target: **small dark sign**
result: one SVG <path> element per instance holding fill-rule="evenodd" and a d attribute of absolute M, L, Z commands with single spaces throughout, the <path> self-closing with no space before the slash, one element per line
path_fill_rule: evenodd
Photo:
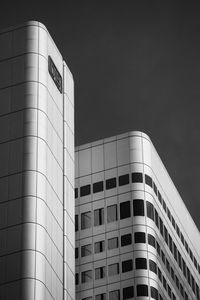
<path fill-rule="evenodd" d="M 49 55 L 48 57 L 48 69 L 51 76 L 53 80 L 60 92 L 61 94 L 62 92 L 62 78 L 53 61 Z"/>

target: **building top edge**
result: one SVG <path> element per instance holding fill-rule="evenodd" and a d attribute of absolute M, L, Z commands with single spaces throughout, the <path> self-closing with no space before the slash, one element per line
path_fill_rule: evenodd
<path fill-rule="evenodd" d="M 97 146 L 102 144 L 111 142 L 127 138 L 133 136 L 137 136 L 148 139 L 151 143 L 151 140 L 149 136 L 145 133 L 141 131 L 127 131 L 129 132 L 124 132 L 126 133 L 116 135 L 102 139 L 96 140 L 89 143 L 83 144 L 75 147 L 75 151 L 80 151 L 88 148 Z"/>
<path fill-rule="evenodd" d="M 37 26 L 42 28 L 46 30 L 47 31 L 48 31 L 45 25 L 42 23 L 38 21 L 32 20 L 28 21 L 27 21 L 20 24 L 16 25 L 9 26 L 5 28 L 0 30 L 0 34 L 15 30 L 16 30 L 23 27 L 33 26 Z"/>

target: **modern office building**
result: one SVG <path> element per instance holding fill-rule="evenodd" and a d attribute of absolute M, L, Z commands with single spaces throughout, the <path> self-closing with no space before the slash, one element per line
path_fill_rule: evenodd
<path fill-rule="evenodd" d="M 77 300 L 98 300 L 161 299 L 200 299 L 200 234 L 148 136 L 140 132 L 134 131 L 77 147 L 75 159 L 76 163 L 75 204 L 76 214 L 75 218 L 76 242 L 75 254 L 76 260 L 76 294 Z"/>
<path fill-rule="evenodd" d="M 75 300 L 74 277 L 74 183 L 74 129 L 73 78 L 67 66 L 46 28 L 43 24 L 34 21 L 17 26 L 9 28 L 0 32 L 0 300 L 48 300 L 52 299 L 61 300 Z"/>

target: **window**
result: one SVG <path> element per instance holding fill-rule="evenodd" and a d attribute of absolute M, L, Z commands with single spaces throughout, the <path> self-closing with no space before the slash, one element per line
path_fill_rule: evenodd
<path fill-rule="evenodd" d="M 130 299 L 134 297 L 134 287 L 132 286 L 124 288 L 123 289 L 123 300 Z"/>
<path fill-rule="evenodd" d="M 117 205 L 110 205 L 112 206 L 108 206 L 107 209 L 107 220 L 108 224 L 110 222 L 116 221 L 117 219 Z"/>
<path fill-rule="evenodd" d="M 167 285 L 168 294 L 171 299 L 171 289 L 169 285 Z"/>
<path fill-rule="evenodd" d="M 138 200 L 133 200 L 133 215 L 136 216 L 144 216 L 144 201 L 142 200 L 136 199 Z"/>
<path fill-rule="evenodd" d="M 146 258 L 136 258 L 135 261 L 136 269 L 147 269 L 147 262 Z"/>
<path fill-rule="evenodd" d="M 145 183 L 151 187 L 152 187 L 152 178 L 146 174 L 145 175 Z"/>
<path fill-rule="evenodd" d="M 93 184 L 93 193 L 97 193 L 103 191 L 104 187 L 103 186 L 103 181 L 100 181 Z"/>
<path fill-rule="evenodd" d="M 124 261 L 122 263 L 122 273 L 128 272 L 133 270 L 133 264 L 132 259 Z"/>
<path fill-rule="evenodd" d="M 192 289 L 195 294 L 195 283 L 194 278 L 191 274 L 191 277 Z"/>
<path fill-rule="evenodd" d="M 108 239 L 108 248 L 109 250 L 113 249 L 118 248 L 118 237 L 116 237 L 114 238 Z"/>
<path fill-rule="evenodd" d="M 139 285 L 137 285 L 137 296 L 148 296 L 148 286 L 143 284 Z"/>
<path fill-rule="evenodd" d="M 161 258 L 164 264 L 165 264 L 165 255 L 163 251 L 161 249 Z"/>
<path fill-rule="evenodd" d="M 172 300 L 176 300 L 176 297 L 172 291 Z"/>
<path fill-rule="evenodd" d="M 143 181 L 143 174 L 141 173 L 132 173 L 132 183 L 142 183 Z"/>
<path fill-rule="evenodd" d="M 176 231 L 178 235 L 179 237 L 180 235 L 180 230 L 177 224 L 176 225 Z"/>
<path fill-rule="evenodd" d="M 158 242 L 156 240 L 156 248 L 157 252 L 159 255 L 160 257 L 160 246 Z"/>
<path fill-rule="evenodd" d="M 193 261 L 193 254 L 190 248 L 189 251 L 189 252 L 191 260 Z"/>
<path fill-rule="evenodd" d="M 162 274 L 160 268 L 158 266 L 158 277 L 161 282 L 162 282 Z"/>
<path fill-rule="evenodd" d="M 157 190 L 158 192 L 156 184 L 153 182 L 153 186 L 154 192 L 157 196 Z"/>
<path fill-rule="evenodd" d="M 127 174 L 125 175 L 119 176 L 118 180 L 119 178 L 119 186 L 121 186 L 129 184 L 129 174 Z"/>
<path fill-rule="evenodd" d="M 184 290 L 182 284 L 180 284 L 180 291 L 182 296 L 184 296 Z"/>
<path fill-rule="evenodd" d="M 185 291 L 185 300 L 186 300 L 190 299 L 188 297 L 188 295 Z"/>
<path fill-rule="evenodd" d="M 175 244 L 176 243 L 173 243 L 174 249 L 174 257 L 177 262 L 177 248 Z"/>
<path fill-rule="evenodd" d="M 75 285 L 78 285 L 79 283 L 79 274 L 77 272 L 75 275 Z"/>
<path fill-rule="evenodd" d="M 172 224 L 174 228 L 174 230 L 176 226 L 175 221 L 172 215 L 171 220 Z"/>
<path fill-rule="evenodd" d="M 95 300 L 106 300 L 106 293 L 101 293 L 103 294 L 99 294 L 95 296 Z"/>
<path fill-rule="evenodd" d="M 89 271 L 85 271 L 81 273 L 81 279 L 82 283 L 84 283 L 88 282 L 92 280 L 92 270 L 87 270 Z"/>
<path fill-rule="evenodd" d="M 154 209 L 155 215 L 155 222 L 158 229 L 159 229 L 159 218 L 158 213 L 156 209 Z"/>
<path fill-rule="evenodd" d="M 105 249 L 105 241 L 98 241 L 100 242 L 96 242 L 94 245 L 94 247 L 95 253 L 99 253 L 104 251 Z"/>
<path fill-rule="evenodd" d="M 88 185 L 82 186 L 80 189 L 80 194 L 81 198 L 82 196 L 86 196 L 90 194 L 91 194 L 91 186 L 89 183 Z"/>
<path fill-rule="evenodd" d="M 113 276 L 119 274 L 119 264 L 117 263 L 113 264 L 112 264 L 108 266 L 108 274 L 109 276 Z"/>
<path fill-rule="evenodd" d="M 163 285 L 165 289 L 166 291 L 167 289 L 167 285 L 165 277 L 163 275 Z"/>
<path fill-rule="evenodd" d="M 82 231 L 84 229 L 90 228 L 91 226 L 91 212 L 84 212 L 86 213 L 82 213 L 81 216 L 81 227 Z"/>
<path fill-rule="evenodd" d="M 186 279 L 186 264 L 183 258 L 182 260 L 182 268 L 183 266 L 182 270 L 183 268 L 183 273 Z"/>
<path fill-rule="evenodd" d="M 175 274 L 175 282 L 178 289 L 179 289 L 179 280 L 177 276 Z"/>
<path fill-rule="evenodd" d="M 81 257 L 85 257 L 86 256 L 91 255 L 92 251 L 92 249 L 91 244 L 87 244 L 89 245 L 85 245 L 81 247 Z"/>
<path fill-rule="evenodd" d="M 120 203 L 120 219 L 130 218 L 129 217 L 131 216 L 130 212 L 131 214 L 130 205 L 130 201 L 128 201 Z"/>
<path fill-rule="evenodd" d="M 178 250 L 178 263 L 181 270 L 182 268 L 182 258 L 180 252 Z"/>
<path fill-rule="evenodd" d="M 121 245 L 122 247 L 125 246 L 132 244 L 132 235 L 130 234 L 124 234 L 126 235 L 122 235 L 121 238 Z"/>
<path fill-rule="evenodd" d="M 150 259 L 149 262 L 149 267 L 150 271 L 155 272 L 153 273 L 157 274 L 157 266 L 155 262 Z"/>
<path fill-rule="evenodd" d="M 75 199 L 78 198 L 78 188 L 75 188 Z"/>
<path fill-rule="evenodd" d="M 187 279 L 189 284 L 191 285 L 191 278 L 190 275 L 191 277 L 190 271 L 187 266 Z"/>
<path fill-rule="evenodd" d="M 160 232 L 163 237 L 163 222 L 161 218 L 159 217 L 160 224 L 159 228 L 160 226 Z"/>
<path fill-rule="evenodd" d="M 162 202 L 165 213 L 167 209 L 166 204 L 163 198 L 163 204 Z"/>
<path fill-rule="evenodd" d="M 102 208 L 94 210 L 94 226 L 96 226 L 103 225 L 104 223 L 104 208 Z"/>
<path fill-rule="evenodd" d="M 109 178 L 111 179 L 107 179 L 106 182 L 106 190 L 108 190 L 116 187 L 116 178 Z"/>
<path fill-rule="evenodd" d="M 154 208 L 153 204 L 147 201 L 146 201 L 147 215 L 147 217 L 153 220 L 154 222 Z"/>
<path fill-rule="evenodd" d="M 109 292 L 109 300 L 120 300 L 120 291 L 118 290 L 113 291 Z"/>
<path fill-rule="evenodd" d="M 174 281 L 175 275 L 174 274 L 174 270 L 171 266 L 171 277 Z"/>
<path fill-rule="evenodd" d="M 171 213 L 169 209 L 167 207 L 167 215 L 170 221 L 171 221 Z"/>
<path fill-rule="evenodd" d="M 79 250 L 78 252 L 79 248 L 77 246 L 75 249 L 75 259 L 77 259 L 79 255 Z"/>
<path fill-rule="evenodd" d="M 75 215 L 75 230 L 77 233 L 78 229 L 78 215 Z"/>
<path fill-rule="evenodd" d="M 185 240 L 185 248 L 188 253 L 189 253 L 189 248 L 187 242 Z"/>
<path fill-rule="evenodd" d="M 162 198 L 160 192 L 158 190 L 158 199 L 161 204 L 162 204 Z"/>
<path fill-rule="evenodd" d="M 96 268 L 95 271 L 95 278 L 96 280 L 101 279 L 105 277 L 105 268 L 103 265 L 102 267 Z"/>
<path fill-rule="evenodd" d="M 168 245 L 168 232 L 166 227 L 164 225 L 164 238 L 167 245 Z"/>
<path fill-rule="evenodd" d="M 151 298 L 158 300 L 158 290 L 155 288 L 151 286 Z"/>
<path fill-rule="evenodd" d="M 166 267 L 169 273 L 170 273 L 170 264 L 167 258 L 166 259 Z"/>
<path fill-rule="evenodd" d="M 145 232 L 135 232 L 134 237 L 135 243 L 146 243 L 146 239 Z"/>
<path fill-rule="evenodd" d="M 173 254 L 173 245 L 172 238 L 170 234 L 168 234 L 169 242 L 169 247 L 172 254 Z"/>
<path fill-rule="evenodd" d="M 155 237 L 153 235 L 149 234 L 148 235 L 148 244 L 155 248 L 156 246 L 155 241 Z"/>

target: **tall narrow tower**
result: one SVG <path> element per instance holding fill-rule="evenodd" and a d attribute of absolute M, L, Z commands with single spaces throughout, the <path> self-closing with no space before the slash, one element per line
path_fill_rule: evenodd
<path fill-rule="evenodd" d="M 73 194 L 74 176 L 74 133 L 73 78 L 67 66 L 46 28 L 43 24 L 33 21 L 17 26 L 9 28 L 0 32 L 0 300 L 25 300 L 74 299 L 74 198 Z"/>

